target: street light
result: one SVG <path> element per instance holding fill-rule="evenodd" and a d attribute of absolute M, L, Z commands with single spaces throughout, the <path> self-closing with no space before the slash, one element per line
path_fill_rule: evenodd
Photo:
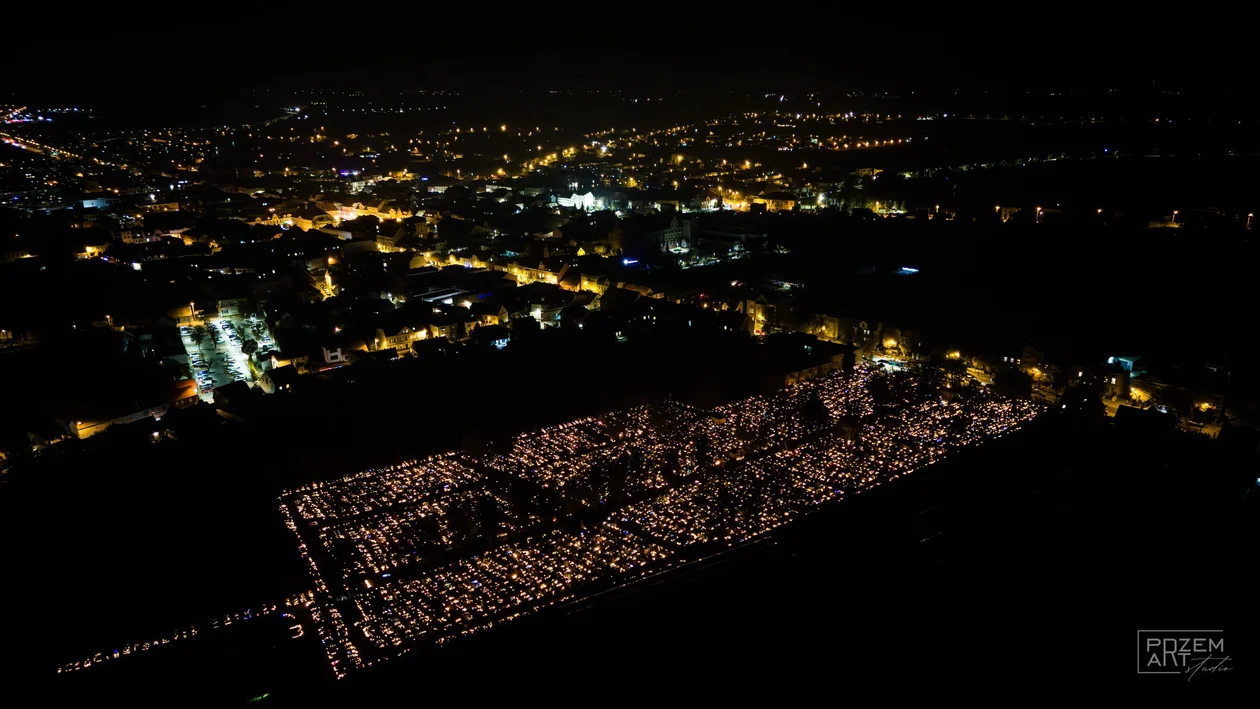
<path fill-rule="evenodd" d="M 1172 223 L 1176 225 L 1176 218 L 1179 213 L 1179 211 L 1178 210 L 1174 210 L 1172 214 Z"/>

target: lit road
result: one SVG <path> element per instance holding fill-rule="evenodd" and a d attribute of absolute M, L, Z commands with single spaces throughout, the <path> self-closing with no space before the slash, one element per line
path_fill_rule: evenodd
<path fill-rule="evenodd" d="M 269 126 L 277 122 L 301 115 L 300 111 L 290 111 L 286 110 L 284 115 L 269 119 L 259 123 L 251 125 L 250 127 L 264 127 Z"/>
<path fill-rule="evenodd" d="M 37 141 L 28 138 L 24 138 L 0 131 L 0 138 L 6 143 L 35 153 L 48 154 L 54 157 L 70 157 L 76 159 L 84 159 L 82 155 L 63 149 L 43 144 Z M 21 106 L 6 113 L 1 120 L 6 120 L 26 110 L 27 106 Z M 114 164 L 92 157 L 93 162 L 102 165 L 116 166 Z"/>
<path fill-rule="evenodd" d="M 66 156 L 78 159 L 82 159 L 81 155 L 68 151 L 50 146 L 45 145 L 33 140 L 12 135 L 4 132 L 0 132 L 0 137 L 7 143 L 37 153 L 47 153 L 55 157 L 62 156 Z"/>

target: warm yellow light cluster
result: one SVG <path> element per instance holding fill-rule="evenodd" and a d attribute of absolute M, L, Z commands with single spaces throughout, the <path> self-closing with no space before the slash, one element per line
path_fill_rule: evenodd
<path fill-rule="evenodd" d="M 999 399 L 979 387 L 944 400 L 923 393 L 917 370 L 896 374 L 862 366 L 852 373 L 835 372 L 793 384 L 773 395 L 754 396 L 705 412 L 673 401 L 584 418 L 516 437 L 501 452 L 479 455 L 448 454 L 308 485 L 282 495 L 281 509 L 315 580 L 314 626 L 336 675 L 411 651 L 422 642 L 440 642 L 481 631 L 549 606 L 633 581 L 685 561 L 705 557 L 768 532 L 825 504 L 879 485 L 937 461 L 953 450 L 1006 434 L 1039 413 L 1036 404 Z M 575 531 L 537 515 L 540 508 L 518 509 L 498 485 L 515 478 L 559 496 L 567 506 L 611 508 L 606 521 Z M 426 570 L 427 553 L 457 554 L 470 531 L 453 526 L 453 509 L 494 509 L 497 522 L 476 528 L 478 553 Z M 899 404 L 880 415 L 867 385 L 876 377 L 886 378 Z"/>

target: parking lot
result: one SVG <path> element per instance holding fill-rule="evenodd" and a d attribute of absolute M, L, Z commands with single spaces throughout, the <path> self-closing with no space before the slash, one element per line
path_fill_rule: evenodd
<path fill-rule="evenodd" d="M 256 370 L 250 367 L 250 355 L 246 353 L 247 349 L 266 354 L 274 349 L 274 343 L 263 321 L 252 317 L 219 317 L 207 319 L 203 325 L 181 326 L 181 338 L 189 357 L 190 369 L 197 382 L 199 394 L 207 401 L 212 401 L 214 389 L 236 381 L 243 381 L 253 387 L 256 379 Z"/>

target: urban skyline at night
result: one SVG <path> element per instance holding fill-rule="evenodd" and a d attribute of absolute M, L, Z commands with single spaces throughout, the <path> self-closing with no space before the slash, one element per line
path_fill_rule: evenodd
<path fill-rule="evenodd" d="M 0 101 L 0 515 L 10 611 L 0 628 L 14 682 L 2 693 L 239 705 L 357 704 L 415 696 L 416 687 L 489 692 L 535 687 L 703 686 L 724 689 L 942 677 L 972 682 L 981 657 L 995 686 L 1026 686 L 1068 656 L 1101 682 L 1143 690 L 1241 683 L 1258 666 L 1245 561 L 1260 532 L 1260 345 L 1252 306 L 1260 137 L 1244 41 L 1144 34 L 1110 17 L 989 16 L 1003 31 L 923 21 L 923 27 L 841 10 L 774 23 L 531 14 L 472 20 L 456 8 L 396 15 L 344 7 L 345 24 L 252 11 L 187 20 L 161 8 L 130 13 L 128 40 L 110 17 L 7 18 L 19 31 Z"/>

